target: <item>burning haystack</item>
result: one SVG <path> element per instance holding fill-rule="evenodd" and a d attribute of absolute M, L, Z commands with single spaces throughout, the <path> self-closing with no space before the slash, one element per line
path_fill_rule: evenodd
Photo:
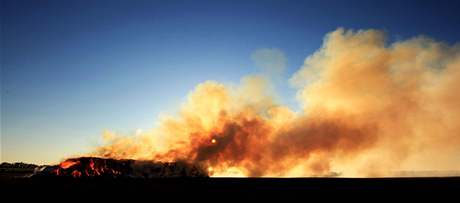
<path fill-rule="evenodd" d="M 36 170 L 33 177 L 62 177 L 85 178 L 97 177 L 100 178 L 158 178 L 181 177 L 209 177 L 207 170 L 199 165 L 189 163 L 181 161 L 173 162 L 164 162 L 142 161 L 127 159 L 121 160 L 90 157 L 81 157 L 68 159 L 57 165 L 43 167 Z"/>

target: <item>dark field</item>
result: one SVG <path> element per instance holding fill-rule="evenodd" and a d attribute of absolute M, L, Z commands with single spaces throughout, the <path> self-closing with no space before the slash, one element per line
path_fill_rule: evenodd
<path fill-rule="evenodd" d="M 107 198 L 114 198 L 130 196 L 134 197 L 147 196 L 174 198 L 201 198 L 213 196 L 218 196 L 228 198 L 237 198 L 242 195 L 254 198 L 276 198 L 291 199 L 316 197 L 327 198 L 352 198 L 372 195 L 381 198 L 389 198 L 396 194 L 411 198 L 418 198 L 427 196 L 434 197 L 438 200 L 443 199 L 456 195 L 460 189 L 460 177 L 388 178 L 174 178 L 140 179 L 125 178 L 121 179 L 94 178 L 78 179 L 57 177 L 35 178 L 20 177 L 31 173 L 18 171 L 14 172 L 7 172 L 3 171 L 0 176 L 1 180 L 1 190 L 3 194 L 7 194 L 18 191 L 22 194 L 59 195 L 68 195 L 75 198 L 89 195 Z"/>

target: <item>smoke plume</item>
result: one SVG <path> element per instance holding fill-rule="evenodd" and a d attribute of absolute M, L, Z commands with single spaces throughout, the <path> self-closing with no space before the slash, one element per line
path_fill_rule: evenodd
<path fill-rule="evenodd" d="M 262 48 L 264 49 L 259 49 L 257 50 L 251 54 L 251 58 L 259 69 L 261 69 L 262 73 L 272 77 L 274 77 L 278 76 L 282 74 L 286 68 L 287 64 L 287 59 L 283 52 L 281 50 L 272 48 L 273 49 L 266 48 Z"/>
<path fill-rule="evenodd" d="M 460 95 L 458 91 L 460 84 L 460 45 L 453 46 L 425 37 L 416 37 L 408 40 L 389 43 L 385 41 L 385 34 L 377 30 L 352 30 L 338 29 L 325 36 L 322 47 L 306 59 L 303 66 L 289 80 L 298 90 L 297 98 L 303 110 L 296 112 L 272 99 L 276 96 L 265 77 L 253 76 L 244 77 L 238 86 L 226 86 L 215 81 L 207 81 L 198 85 L 191 93 L 176 115 L 162 117 L 154 128 L 134 136 L 121 136 L 106 132 L 107 143 L 96 150 L 94 154 L 102 157 L 164 161 L 185 160 L 206 165 L 211 174 L 225 176 L 324 176 L 338 174 L 345 176 L 386 176 L 392 171 L 411 170 L 460 170 Z"/>

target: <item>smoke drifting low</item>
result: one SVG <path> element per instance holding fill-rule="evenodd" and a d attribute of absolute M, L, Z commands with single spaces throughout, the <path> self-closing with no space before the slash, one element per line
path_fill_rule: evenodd
<path fill-rule="evenodd" d="M 217 176 L 321 176 L 337 173 L 347 176 L 384 176 L 393 171 L 406 170 L 460 170 L 460 95 L 457 90 L 460 85 L 460 45 L 450 46 L 423 36 L 389 44 L 385 40 L 385 34 L 377 30 L 361 30 L 357 31 L 338 29 L 325 37 L 322 47 L 306 59 L 304 64 L 289 80 L 298 90 L 297 98 L 302 106 L 302 111 L 296 112 L 276 102 L 268 80 L 258 76 L 243 77 L 239 86 L 226 86 L 214 81 L 208 81 L 198 85 L 190 94 L 177 115 L 161 118 L 157 126 L 149 131 L 133 136 L 119 136 L 106 132 L 107 144 L 98 148 L 94 154 L 103 157 L 165 161 L 184 160 L 207 165 L 211 173 Z"/>

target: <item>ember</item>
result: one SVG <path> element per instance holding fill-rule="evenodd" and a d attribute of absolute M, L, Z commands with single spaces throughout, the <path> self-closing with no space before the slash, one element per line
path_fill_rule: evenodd
<path fill-rule="evenodd" d="M 152 178 L 175 177 L 209 177 L 208 172 L 203 167 L 185 162 L 180 161 L 174 162 L 162 162 L 142 161 L 127 159 L 123 160 L 109 159 L 90 157 L 82 157 L 80 158 L 68 159 L 58 165 L 48 166 L 36 171 L 33 177 L 51 177 L 55 176 L 62 177 L 72 177 L 77 178 L 94 177 L 117 178 Z"/>

